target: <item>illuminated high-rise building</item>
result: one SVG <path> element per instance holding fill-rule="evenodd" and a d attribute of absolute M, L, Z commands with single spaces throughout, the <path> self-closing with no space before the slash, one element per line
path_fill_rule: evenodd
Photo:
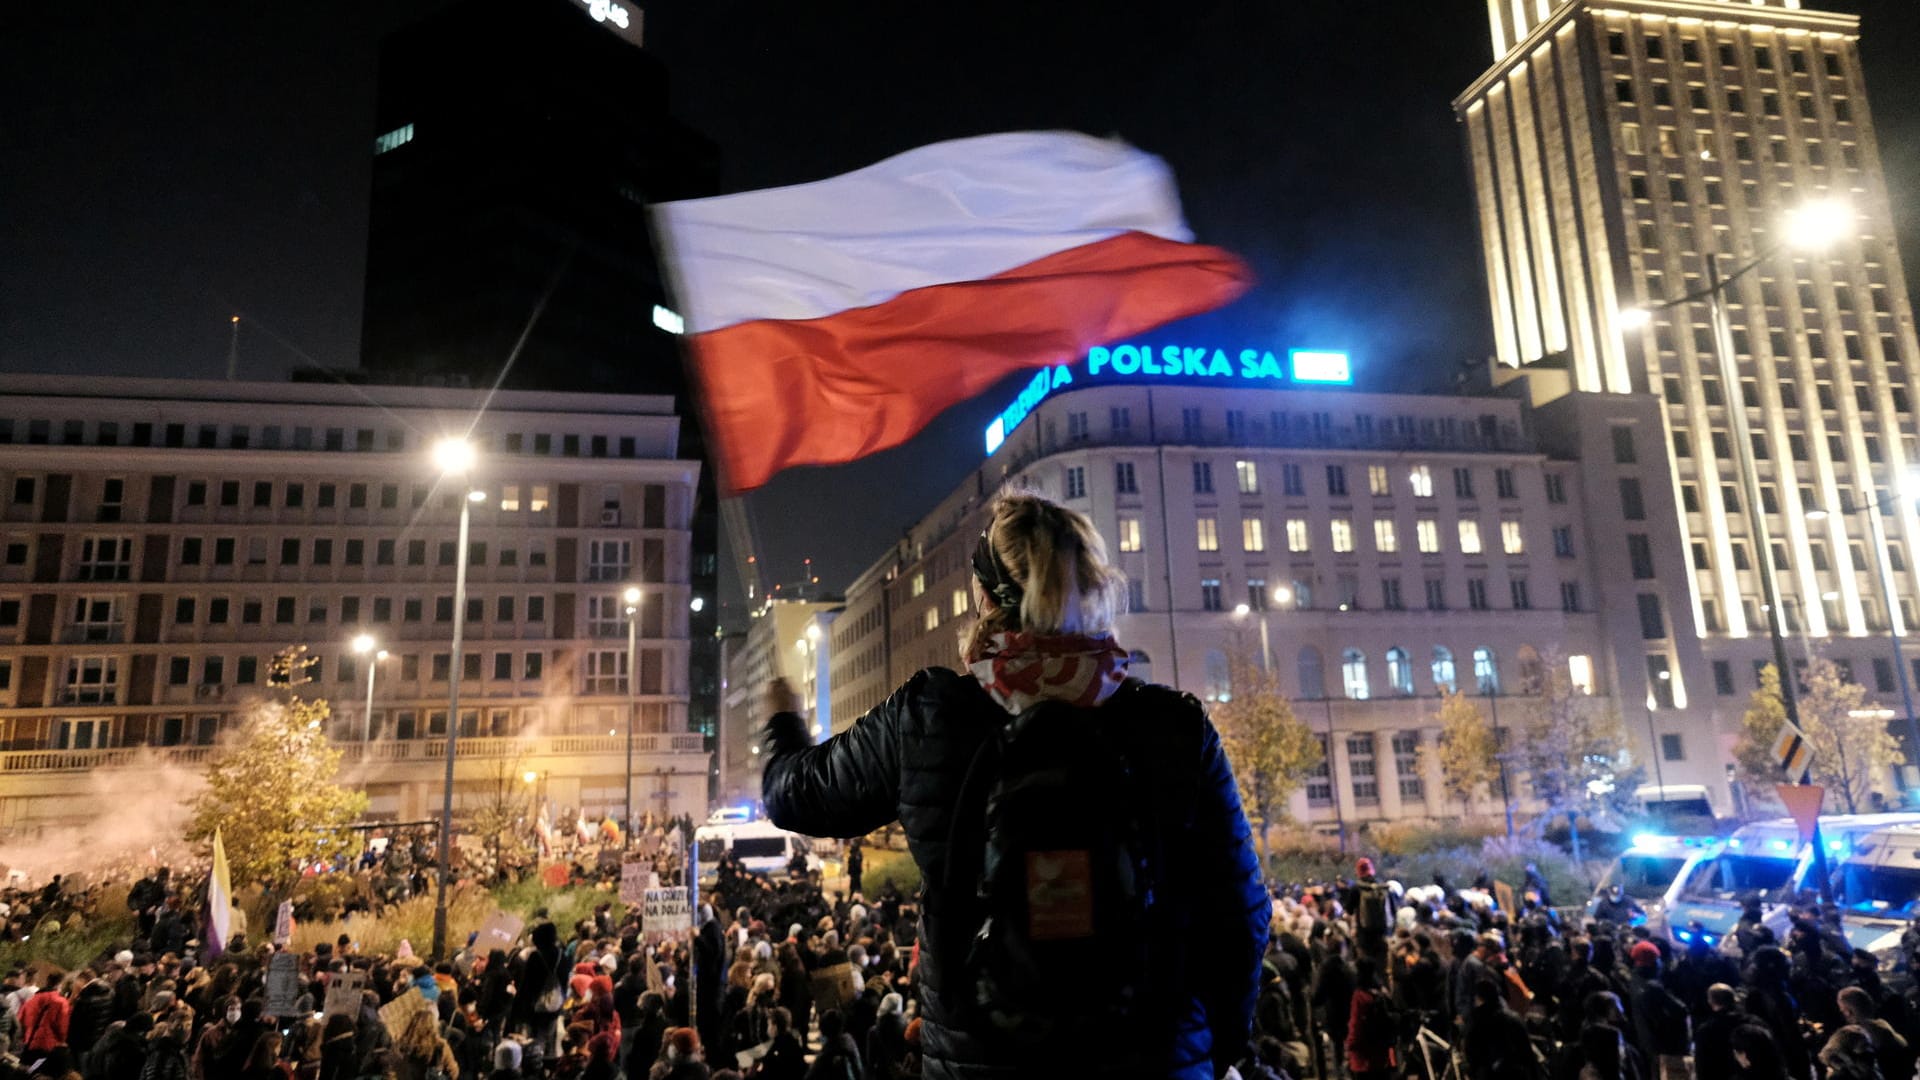
<path fill-rule="evenodd" d="M 1820 650 L 1849 661 L 1856 680 L 1895 703 L 1902 681 L 1887 634 L 1920 626 L 1920 579 L 1905 552 L 1916 529 L 1913 500 L 1894 498 L 1915 463 L 1916 337 L 1859 57 L 1857 16 L 1802 8 L 1798 0 L 1489 0 L 1494 65 L 1456 100 L 1476 189 L 1496 345 L 1495 382 L 1525 379 L 1536 402 L 1571 393 L 1658 394 L 1691 579 L 1691 613 L 1674 612 L 1675 635 L 1696 632 L 1713 670 L 1721 732 L 1732 731 L 1759 662 L 1771 659 L 1760 559 L 1774 567 L 1792 658 Z M 1734 386 L 1727 386 L 1705 296 L 1716 274 L 1722 280 Z M 1806 207 L 1826 209 L 1830 243 L 1809 246 L 1792 226 Z M 1886 546 L 1876 553 L 1874 505 L 1885 507 Z M 1741 455 L 1735 410 L 1744 409 L 1751 454 Z M 1759 503 L 1765 543 L 1750 524 L 1749 500 Z M 1757 485 L 1742 476 L 1741 457 L 1751 457 Z"/>

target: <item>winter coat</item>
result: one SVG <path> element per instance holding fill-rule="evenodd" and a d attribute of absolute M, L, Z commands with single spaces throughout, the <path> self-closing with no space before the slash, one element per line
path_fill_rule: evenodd
<path fill-rule="evenodd" d="M 145 1036 L 128 1030 L 124 1025 L 109 1029 L 92 1050 L 85 1075 L 91 1080 L 138 1080 L 149 1053 L 149 1045 Z"/>
<path fill-rule="evenodd" d="M 1349 1019 L 1344 1045 L 1350 1071 L 1357 1074 L 1391 1069 L 1395 1058 L 1394 1049 L 1398 1036 L 1389 1019 L 1382 1001 L 1386 991 L 1359 989 L 1352 992 Z"/>
<path fill-rule="evenodd" d="M 1046 1060 L 1083 1075 L 1089 1073 L 1085 1046 L 1050 1048 L 1016 1057 L 964 1025 L 948 968 L 958 966 L 982 915 L 968 888 L 951 895 L 940 886 L 948 877 L 949 841 L 964 775 L 984 740 L 1004 726 L 1009 716 L 972 677 L 936 668 L 923 670 L 844 732 L 814 747 L 799 716 L 781 713 L 768 725 L 762 795 L 770 818 L 779 827 L 811 836 L 855 837 L 899 820 L 926 886 L 919 940 L 923 1078 L 943 1080 L 963 1075 L 973 1080 L 1046 1065 Z M 1158 848 L 1165 853 L 1150 940 L 1183 943 L 1204 932 L 1208 948 L 1185 950 L 1177 978 L 1145 979 L 1160 1007 L 1133 1026 L 1140 1033 L 1136 1045 L 1104 1047 L 1117 1061 L 1169 1076 L 1213 1080 L 1212 1061 L 1237 1061 L 1248 1039 L 1271 910 L 1231 769 L 1204 709 L 1193 696 L 1130 679 L 1100 710 L 1103 725 L 1150 793 L 1160 815 Z"/>
<path fill-rule="evenodd" d="M 113 1021 L 114 997 L 113 988 L 103 981 L 95 979 L 79 992 L 71 1002 L 68 1038 L 68 1044 L 76 1055 L 83 1055 L 92 1049 Z"/>
<path fill-rule="evenodd" d="M 68 1044 L 70 1025 L 71 1003 L 54 989 L 42 989 L 20 1008 L 19 1021 L 22 1034 L 22 1046 L 29 1051 L 46 1051 Z"/>
<path fill-rule="evenodd" d="M 149 1047 L 146 1060 L 139 1075 L 139 1080 L 189 1080 L 190 1072 L 184 1045 L 175 1038 L 156 1039 Z"/>

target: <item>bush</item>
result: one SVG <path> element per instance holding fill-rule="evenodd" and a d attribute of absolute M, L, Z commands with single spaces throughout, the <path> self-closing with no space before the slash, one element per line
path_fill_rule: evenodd
<path fill-rule="evenodd" d="M 1383 857 L 1395 857 L 1439 850 L 1476 846 L 1505 830 L 1502 823 L 1490 821 L 1447 820 L 1435 822 L 1389 822 L 1370 825 L 1364 833 L 1365 842 Z"/>
<path fill-rule="evenodd" d="M 137 927 L 129 914 L 86 923 L 78 931 L 65 929 L 55 932 L 36 930 L 27 940 L 0 945 L 0 969 L 55 967 L 66 973 L 88 965 L 131 944 Z"/>
<path fill-rule="evenodd" d="M 1513 886 L 1517 896 L 1523 888 L 1525 863 L 1533 861 L 1546 879 L 1553 899 L 1562 906 L 1582 903 L 1591 892 L 1588 875 L 1558 846 L 1517 837 L 1510 843 L 1497 825 L 1492 836 L 1481 825 L 1454 825 L 1373 827 L 1364 836 L 1350 837 L 1349 854 L 1340 853 L 1337 839 L 1294 832 L 1273 847 L 1266 862 L 1269 881 L 1290 884 L 1320 883 L 1353 877 L 1356 860 L 1363 855 L 1374 859 L 1377 877 L 1410 887 L 1428 885 L 1440 874 L 1456 888 L 1467 887 L 1483 868 L 1495 879 Z"/>
<path fill-rule="evenodd" d="M 904 897 L 913 897 L 923 883 L 920 870 L 909 852 L 884 849 L 868 848 L 864 852 L 864 861 L 862 877 L 863 892 L 870 897 L 879 894 L 889 879 Z"/>

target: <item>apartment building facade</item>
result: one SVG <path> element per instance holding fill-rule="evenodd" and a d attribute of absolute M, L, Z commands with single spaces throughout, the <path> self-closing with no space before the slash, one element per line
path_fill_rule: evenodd
<path fill-rule="evenodd" d="M 632 717 L 637 753 L 630 795 L 635 812 L 702 813 L 710 774 L 700 735 L 688 732 L 689 519 L 698 463 L 674 458 L 680 423 L 668 398 L 391 387 L 0 375 L 0 830 L 56 823 L 86 814 L 80 779 L 115 769 L 137 784 L 144 769 L 203 763 L 266 691 L 267 658 L 284 647 L 307 646 L 312 680 L 304 692 L 329 699 L 347 780 L 369 791 L 373 819 L 415 820 L 433 813 L 450 724 L 460 736 L 456 806 L 504 770 L 530 777 L 554 809 L 618 815 L 627 804 L 626 733 Z M 459 507 L 472 488 L 463 655 L 451 652 Z M 478 452 L 469 481 L 436 475 L 428 448 L 445 435 L 466 435 Z M 631 670 L 623 591 L 641 589 Z M 449 719 L 448 682 L 455 662 L 463 674 L 459 716 Z M 358 635 L 371 637 L 386 659 L 353 651 Z"/>
<path fill-rule="evenodd" d="M 1727 745 L 1696 688 L 1710 676 L 1684 623 L 1685 582 L 1656 406 L 1628 396 L 1596 395 L 1581 414 L 1549 418 L 1596 434 L 1597 443 L 1565 435 L 1550 453 L 1524 403 L 1514 398 L 1434 397 L 1317 389 L 1100 382 L 1076 364 L 1070 389 L 1055 390 L 1030 408 L 975 472 L 850 589 L 833 645 L 844 656 L 885 647 L 889 689 L 923 666 L 958 666 L 960 637 L 972 616 L 968 561 L 991 496 L 1005 484 L 1038 489 L 1090 515 L 1129 582 L 1129 605 L 1116 630 L 1137 674 L 1218 701 L 1231 695 L 1231 658 L 1264 659 L 1329 750 L 1328 767 L 1296 797 L 1295 816 L 1320 824 L 1452 814 L 1424 748 L 1434 740 L 1440 691 L 1474 694 L 1498 727 L 1508 725 L 1520 694 L 1552 664 L 1564 665 L 1575 683 L 1620 710 L 1647 782 L 1707 784 L 1724 794 Z M 851 681 L 836 684 L 836 712 L 847 722 L 871 694 Z M 1618 566 L 1595 555 L 1625 532 L 1638 537 Z"/>
<path fill-rule="evenodd" d="M 1794 663 L 1814 651 L 1842 660 L 1872 692 L 1898 700 L 1902 682 L 1920 684 L 1920 663 L 1897 664 L 1892 631 L 1910 635 L 1920 623 L 1920 571 L 1908 550 L 1919 526 L 1908 478 L 1920 456 L 1914 411 L 1920 353 L 1860 57 L 1860 17 L 1781 0 L 1635 0 L 1542 4 L 1488 0 L 1494 65 L 1456 100 L 1475 184 L 1496 345 L 1495 381 L 1522 380 L 1536 402 L 1579 393 L 1641 394 L 1658 403 L 1690 594 L 1676 612 L 1702 641 L 1719 683 L 1746 693 L 1773 654 L 1765 569 L 1777 579 L 1781 628 Z M 1723 327 L 1705 297 L 1719 287 Z"/>

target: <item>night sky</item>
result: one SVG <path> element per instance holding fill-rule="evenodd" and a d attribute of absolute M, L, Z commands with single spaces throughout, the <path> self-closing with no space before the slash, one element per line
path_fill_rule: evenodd
<path fill-rule="evenodd" d="M 817 179 L 929 141 L 999 130 L 1059 127 L 1121 136 L 1173 163 L 1198 238 L 1237 250 L 1253 263 L 1262 284 L 1242 302 L 1181 330 L 1193 342 L 1348 347 L 1364 384 L 1440 388 L 1461 363 L 1480 363 L 1491 348 L 1470 187 L 1450 102 L 1491 60 L 1481 0 L 1309 0 L 930 4 L 682 0 L 645 6 L 647 44 L 671 69 L 676 114 L 722 147 L 728 191 Z M 441 0 L 246 3 L 210 0 L 189 4 L 6 5 L 0 34 L 0 370 L 220 377 L 231 312 L 244 315 L 243 375 L 274 380 L 302 362 L 351 367 L 357 362 L 377 42 L 382 34 L 442 5 Z M 775 579 L 796 581 L 809 554 L 825 588 L 845 585 L 980 458 L 980 431 L 1010 393 L 997 392 L 950 412 L 911 445 L 848 467 L 790 472 L 750 501 Z M 1920 268 L 1920 6 L 1914 0 L 1835 0 L 1808 5 L 1861 14 L 1870 99 L 1896 205 L 1909 281 Z"/>

